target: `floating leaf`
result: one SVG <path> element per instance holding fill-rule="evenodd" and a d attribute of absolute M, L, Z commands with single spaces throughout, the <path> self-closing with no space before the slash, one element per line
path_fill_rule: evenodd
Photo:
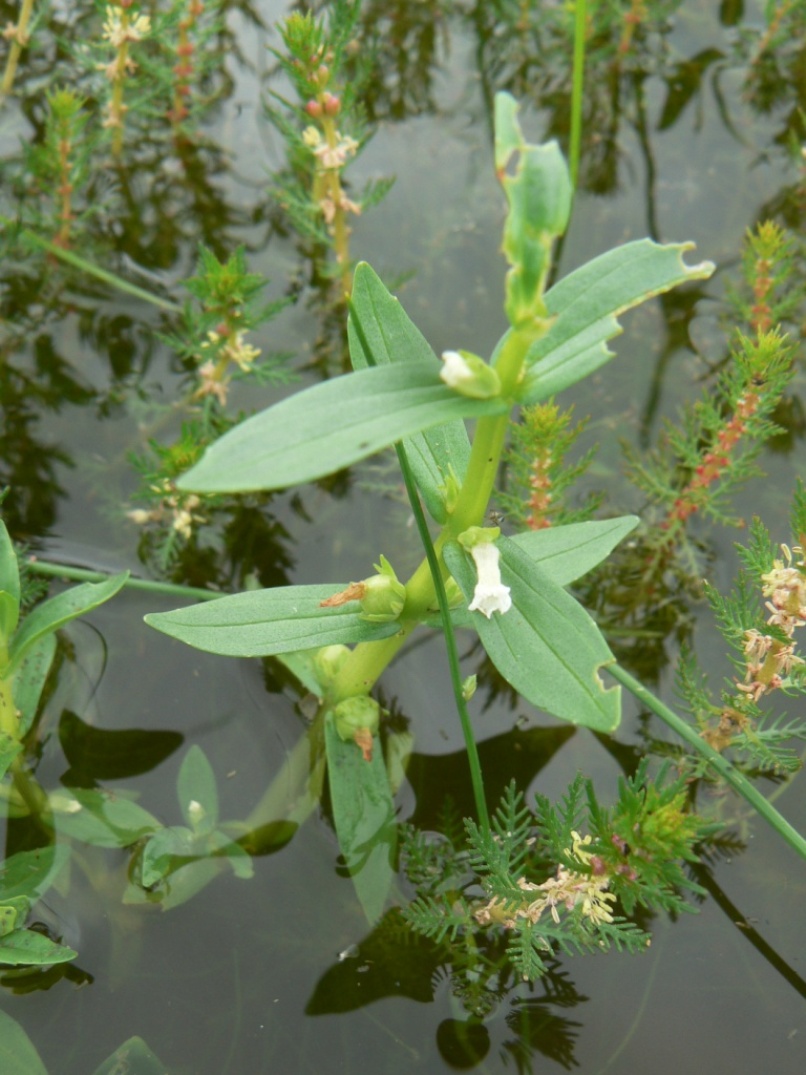
<path fill-rule="evenodd" d="M 40 932 L 24 929 L 20 929 L 0 938 L 0 965 L 49 965 L 68 962 L 76 958 L 78 953 L 69 947 L 56 943 Z M 4 1075 L 7 1069 L 3 1068 Z"/>

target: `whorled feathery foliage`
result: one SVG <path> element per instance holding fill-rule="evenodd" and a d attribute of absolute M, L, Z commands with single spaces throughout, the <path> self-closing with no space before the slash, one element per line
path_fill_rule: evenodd
<path fill-rule="evenodd" d="M 487 834 L 471 820 L 466 821 L 466 844 L 461 848 L 446 839 L 434 844 L 423 834 L 409 832 L 403 848 L 407 874 L 417 884 L 417 897 L 403 914 L 415 929 L 438 942 L 469 943 L 469 938 L 491 932 L 504 935 L 507 957 L 519 975 L 531 981 L 545 974 L 554 952 L 569 954 L 614 948 L 637 952 L 649 945 L 649 935 L 619 912 L 631 913 L 638 907 L 675 913 L 689 908 L 681 892 L 700 890 L 684 872 L 683 863 L 697 860 L 695 847 L 710 831 L 700 817 L 688 811 L 684 782 L 649 781 L 645 761 L 633 777 L 620 780 L 618 801 L 609 810 L 599 804 L 591 782 L 577 776 L 559 806 L 538 795 L 533 814 L 513 783 L 508 787 Z"/>

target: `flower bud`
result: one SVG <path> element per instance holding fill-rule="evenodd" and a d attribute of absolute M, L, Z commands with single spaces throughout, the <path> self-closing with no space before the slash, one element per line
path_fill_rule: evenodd
<path fill-rule="evenodd" d="M 320 118 L 323 113 L 323 107 L 321 102 L 315 99 L 309 99 L 305 106 L 305 112 L 312 118 Z"/>
<path fill-rule="evenodd" d="M 325 114 L 332 117 L 337 115 L 339 113 L 341 106 L 341 102 L 339 97 L 329 92 L 323 95 L 323 105 Z"/>
<path fill-rule="evenodd" d="M 366 729 L 371 735 L 377 733 L 380 722 L 380 706 L 376 701 L 367 695 L 358 695 L 341 701 L 333 710 L 334 725 L 338 735 L 344 742 L 353 739 L 356 733 Z"/>
<path fill-rule="evenodd" d="M 439 375 L 444 383 L 466 397 L 477 399 L 490 399 L 500 395 L 500 380 L 496 371 L 478 356 L 466 351 L 447 351 L 442 354 L 443 367 Z"/>
<path fill-rule="evenodd" d="M 473 673 L 462 682 L 462 695 L 465 702 L 468 702 L 473 696 L 477 688 L 477 676 Z"/>
<path fill-rule="evenodd" d="M 378 574 L 362 581 L 363 592 L 360 598 L 363 619 L 375 623 L 390 622 L 398 618 L 405 604 L 406 594 L 405 586 L 399 582 L 393 568 L 382 554 L 379 564 L 374 565 Z"/>
<path fill-rule="evenodd" d="M 321 687 L 326 688 L 335 678 L 350 653 L 350 648 L 342 644 L 327 645 L 318 650 L 314 658 L 314 674 Z"/>
<path fill-rule="evenodd" d="M 373 623 L 389 622 L 397 619 L 404 606 L 406 594 L 405 587 L 396 579 L 383 574 L 379 574 L 364 580 L 364 593 L 360 600 L 362 611 L 362 618 Z"/>

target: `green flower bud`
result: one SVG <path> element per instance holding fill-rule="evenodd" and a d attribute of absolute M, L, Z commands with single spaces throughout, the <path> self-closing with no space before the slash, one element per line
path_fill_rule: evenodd
<path fill-rule="evenodd" d="M 320 648 L 314 658 L 314 674 L 321 687 L 326 688 L 336 676 L 350 653 L 350 648 L 342 644 L 335 644 Z"/>
<path fill-rule="evenodd" d="M 466 703 L 472 698 L 477 688 L 477 676 L 474 674 L 467 677 L 462 683 L 462 695 Z"/>
<path fill-rule="evenodd" d="M 439 375 L 443 382 L 460 394 L 473 399 L 491 399 L 500 395 L 501 389 L 498 373 L 481 358 L 469 352 L 463 351 L 447 351 L 442 354 L 443 367 Z"/>
<path fill-rule="evenodd" d="M 380 564 L 374 565 L 379 573 L 362 581 L 363 592 L 360 601 L 363 619 L 373 623 L 391 622 L 398 618 L 404 606 L 406 598 L 405 586 L 399 582 L 393 569 L 385 557 L 380 556 Z"/>
<path fill-rule="evenodd" d="M 341 701 L 333 710 L 334 724 L 338 735 L 344 741 L 352 740 L 357 732 L 366 730 L 371 734 L 377 733 L 380 722 L 380 706 L 376 701 L 367 695 L 358 695 Z"/>

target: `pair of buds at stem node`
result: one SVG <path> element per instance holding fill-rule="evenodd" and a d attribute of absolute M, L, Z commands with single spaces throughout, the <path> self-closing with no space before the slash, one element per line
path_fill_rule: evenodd
<path fill-rule="evenodd" d="M 511 607 L 510 589 L 502 584 L 499 561 L 499 550 L 495 543 L 500 535 L 500 528 L 471 527 L 459 536 L 458 541 L 474 560 L 477 572 L 477 581 L 472 600 L 468 607 L 469 611 L 479 611 L 489 619 L 494 612 L 506 613 Z M 372 623 L 390 622 L 399 618 L 406 601 L 406 588 L 399 580 L 387 559 L 381 555 L 379 564 L 374 564 L 377 574 L 360 582 L 352 583 L 344 590 L 321 602 L 319 607 L 339 607 L 353 601 L 360 602 L 362 618 Z M 448 578 L 446 588 L 450 608 L 462 603 L 462 594 L 454 578 Z"/>

